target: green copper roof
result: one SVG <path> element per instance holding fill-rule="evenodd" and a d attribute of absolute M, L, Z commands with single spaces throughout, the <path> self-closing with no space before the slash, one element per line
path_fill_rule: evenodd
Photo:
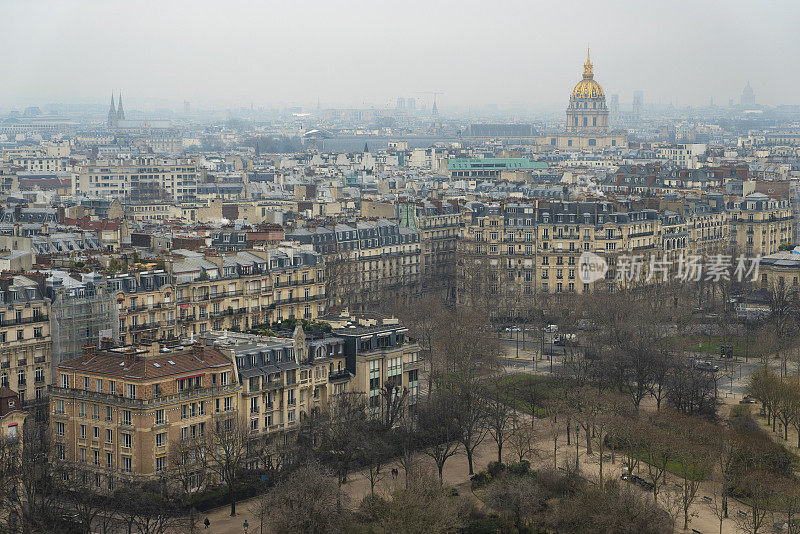
<path fill-rule="evenodd" d="M 450 171 L 457 170 L 525 170 L 548 169 L 547 162 L 533 162 L 525 158 L 453 158 L 448 160 L 448 168 Z"/>

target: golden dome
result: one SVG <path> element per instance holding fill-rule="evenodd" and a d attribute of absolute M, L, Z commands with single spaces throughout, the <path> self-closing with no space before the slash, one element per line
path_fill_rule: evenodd
<path fill-rule="evenodd" d="M 587 59 L 584 65 L 583 79 L 575 86 L 571 94 L 571 99 L 578 99 L 589 98 L 593 99 L 598 98 L 605 98 L 605 96 L 602 88 L 593 78 L 593 66 L 590 60 L 588 48 L 587 50 Z"/>

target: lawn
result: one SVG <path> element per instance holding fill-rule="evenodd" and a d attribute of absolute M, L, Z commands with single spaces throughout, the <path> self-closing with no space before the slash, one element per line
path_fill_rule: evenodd
<path fill-rule="evenodd" d="M 564 384 L 559 379 L 547 376 L 520 374 L 500 376 L 496 381 L 497 385 L 507 387 L 509 392 L 508 399 L 520 412 L 531 413 L 529 390 L 533 386 L 536 396 L 536 403 L 535 412 L 536 417 L 545 417 L 544 405 L 548 400 L 562 395 Z"/>
<path fill-rule="evenodd" d="M 753 355 L 752 341 L 748 341 L 737 336 L 705 335 L 681 335 L 668 338 L 664 340 L 667 345 L 675 349 L 679 350 L 704 353 L 711 355 L 720 356 L 720 345 L 727 345 L 733 348 L 733 357 L 743 358 L 748 351 L 748 344 L 751 345 L 749 354 Z"/>

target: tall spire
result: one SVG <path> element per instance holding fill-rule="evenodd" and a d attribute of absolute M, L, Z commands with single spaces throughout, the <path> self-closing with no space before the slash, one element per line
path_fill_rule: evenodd
<path fill-rule="evenodd" d="M 115 108 L 113 92 L 112 91 L 110 108 L 109 108 L 107 120 L 107 127 L 111 129 L 114 125 L 116 120 L 116 112 Z"/>
<path fill-rule="evenodd" d="M 118 102 L 117 115 L 117 120 L 125 120 L 125 115 L 123 107 L 121 91 L 120 93 Z"/>
<path fill-rule="evenodd" d="M 592 63 L 590 59 L 590 50 L 587 45 L 587 59 L 584 65 L 584 72 L 583 76 L 585 79 L 589 79 L 593 78 L 593 67 Z"/>

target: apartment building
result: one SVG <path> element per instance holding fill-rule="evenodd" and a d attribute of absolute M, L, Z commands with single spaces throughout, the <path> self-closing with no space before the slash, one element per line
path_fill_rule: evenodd
<path fill-rule="evenodd" d="M 646 208 L 628 208 L 604 201 L 590 202 L 540 201 L 532 203 L 510 203 L 491 205 L 475 202 L 465 205 L 463 216 L 464 223 L 458 247 L 457 276 L 460 302 L 482 302 L 494 305 L 522 306 L 523 299 L 536 293 L 584 293 L 600 289 L 613 291 L 645 279 L 650 255 L 674 261 L 691 250 L 689 224 L 683 215 L 669 210 L 662 211 Z M 580 279 L 580 257 L 588 251 L 604 259 L 608 268 L 603 278 L 588 282 Z M 619 276 L 618 269 L 629 269 L 628 258 L 642 258 L 639 274 L 624 271 L 625 276 Z M 627 263 L 618 265 L 620 258 Z M 692 225 L 701 226 L 696 220 Z"/>
<path fill-rule="evenodd" d="M 789 200 L 771 198 L 761 193 L 753 193 L 741 199 L 735 200 L 728 206 L 730 225 L 730 242 L 737 247 L 740 253 L 750 255 L 769 255 L 779 251 L 780 244 L 791 244 L 793 237 L 793 220 L 791 206 Z"/>
<path fill-rule="evenodd" d="M 22 404 L 32 405 L 45 400 L 47 384 L 51 383 L 52 371 L 50 319 L 50 300 L 44 296 L 44 276 L 37 274 L 0 277 L 0 387 L 11 388 L 17 393 Z"/>
<path fill-rule="evenodd" d="M 243 251 L 221 255 L 182 250 L 174 251 L 173 258 L 165 264 L 166 270 L 144 271 L 111 277 L 108 282 L 115 301 L 119 324 L 119 335 L 122 343 L 136 343 L 196 336 L 215 330 L 244 331 L 257 325 L 269 324 L 296 318 L 312 320 L 324 313 L 326 308 L 325 281 L 325 266 L 321 254 L 288 246 L 261 251 Z"/>
<path fill-rule="evenodd" d="M 23 426 L 28 414 L 23 408 L 23 404 L 16 392 L 7 387 L 0 386 L 0 440 L 5 440 L 16 441 L 17 445 L 21 450 L 22 446 L 23 432 Z M 14 457 L 8 454 L 4 459 L 15 461 Z M 3 512 L 0 512 L 0 518 L 3 517 Z"/>
<path fill-rule="evenodd" d="M 398 217 L 400 226 L 418 231 L 420 240 L 420 262 L 421 292 L 427 295 L 435 295 L 449 299 L 455 296 L 455 271 L 457 242 L 461 233 L 461 212 L 457 202 L 422 201 L 418 203 L 403 203 L 398 205 Z"/>
<path fill-rule="evenodd" d="M 73 191 L 85 195 L 141 201 L 170 200 L 178 202 L 195 198 L 197 193 L 198 173 L 197 165 L 190 158 L 173 158 L 150 156 L 140 156 L 130 159 L 115 158 L 91 160 L 76 168 Z"/>
<path fill-rule="evenodd" d="M 775 290 L 780 291 L 782 290 L 794 292 L 800 291 L 800 249 L 796 248 L 791 251 L 781 251 L 762 257 L 759 262 L 759 268 L 758 273 L 759 279 L 757 283 L 758 287 L 769 292 Z"/>
<path fill-rule="evenodd" d="M 324 256 L 326 265 L 327 292 L 330 305 L 360 311 L 383 299 L 404 298 L 418 293 L 421 275 L 420 262 L 420 233 L 407 227 L 400 227 L 397 222 L 381 219 L 374 222 L 360 221 L 353 224 L 339 224 L 309 228 L 300 228 L 287 234 L 287 239 L 311 246 Z"/>
<path fill-rule="evenodd" d="M 232 360 L 216 348 L 199 344 L 170 346 L 154 343 L 146 348 L 129 346 L 104 349 L 87 348 L 82 356 L 57 364 L 57 384 L 50 387 L 50 428 L 53 441 L 52 452 L 58 459 L 81 464 L 92 473 L 94 485 L 98 490 L 112 489 L 125 481 L 156 478 L 168 472 L 170 451 L 182 441 L 200 437 L 221 425 L 230 425 L 239 415 L 240 387 Z"/>
<path fill-rule="evenodd" d="M 325 265 L 321 255 L 315 252 L 291 247 L 283 247 L 262 251 L 244 251 L 222 256 L 205 256 L 187 251 L 179 251 L 184 258 L 172 264 L 176 290 L 178 335 L 196 335 L 211 330 L 245 330 L 255 325 L 272 323 L 294 318 L 314 319 L 325 312 Z"/>
<path fill-rule="evenodd" d="M 166 340 L 175 338 L 177 334 L 176 321 L 177 316 L 175 290 L 171 275 L 162 269 L 114 276 L 108 278 L 108 287 L 118 311 L 120 345 L 137 344 L 146 340 Z"/>
<path fill-rule="evenodd" d="M 681 168 L 695 169 L 698 168 L 698 163 L 707 150 L 707 145 L 700 143 L 685 143 L 680 144 L 658 147 L 656 151 L 658 158 L 668 160 L 673 164 Z"/>
<path fill-rule="evenodd" d="M 27 171 L 52 172 L 67 172 L 71 170 L 72 166 L 68 157 L 27 156 L 11 157 L 11 164 L 22 167 Z"/>
<path fill-rule="evenodd" d="M 292 333 L 287 333 L 286 337 L 267 337 L 227 332 L 213 332 L 204 336 L 204 343 L 212 343 L 231 356 L 236 363 L 239 380 L 242 386 L 241 413 L 247 415 L 251 432 L 255 434 L 271 434 L 295 429 L 305 417 L 325 407 L 332 396 L 347 391 L 352 377 L 346 368 L 343 338 L 319 332 L 306 334 L 299 324 Z"/>
<path fill-rule="evenodd" d="M 382 415 L 384 408 L 381 393 L 388 381 L 398 391 L 406 388 L 408 405 L 413 405 L 417 403 L 420 393 L 419 384 L 425 369 L 419 357 L 420 347 L 408 337 L 408 329 L 404 327 L 395 319 L 383 320 L 359 320 L 354 324 L 350 322 L 332 330 L 335 337 L 342 338 L 346 364 L 346 369 L 353 377 L 348 387 L 351 391 L 363 393 L 367 396 L 370 415 L 377 417 Z"/>

